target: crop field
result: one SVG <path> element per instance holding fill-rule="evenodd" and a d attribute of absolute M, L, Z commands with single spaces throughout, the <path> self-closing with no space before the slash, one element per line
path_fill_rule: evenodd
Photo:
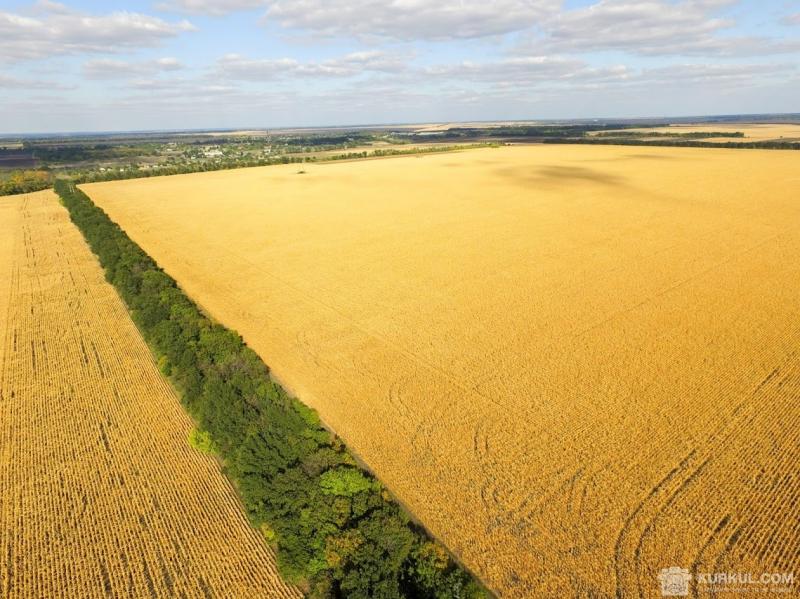
<path fill-rule="evenodd" d="M 564 145 L 511 147 L 347 163 L 279 166 L 84 185 L 83 189 L 209 313 L 244 336 L 285 386 L 314 408 L 433 534 L 502 597 L 660 597 L 659 571 L 676 565 L 692 572 L 800 572 L 800 153 L 781 151 Z M 701 598 L 721 595 L 699 585 L 692 588 Z"/>
<path fill-rule="evenodd" d="M 751 141 L 755 142 L 770 141 L 800 141 L 800 124 L 785 123 L 781 124 L 737 123 L 724 124 L 720 123 L 705 123 L 701 124 L 673 124 L 668 126 L 645 128 L 635 128 L 620 130 L 621 133 L 640 132 L 675 133 L 681 134 L 694 133 L 723 132 L 728 133 L 740 132 L 744 134 L 744 138 L 716 137 L 701 138 L 705 142 L 746 142 Z M 590 137 L 598 133 L 589 133 Z M 611 131 L 604 131 L 603 134 L 607 134 Z"/>
<path fill-rule="evenodd" d="M 115 290 L 105 280 L 99 265 L 52 191 L 0 198 L 0 486 L 0 598 L 11 599 L 129 597 L 300 597 L 299 593 L 279 580 L 273 553 L 249 524 L 234 492 L 213 458 L 190 448 L 187 439 L 191 424 L 170 387 L 163 379 Z"/>

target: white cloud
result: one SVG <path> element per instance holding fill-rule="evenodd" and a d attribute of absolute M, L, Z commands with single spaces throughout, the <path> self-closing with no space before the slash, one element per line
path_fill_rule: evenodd
<path fill-rule="evenodd" d="M 586 66 L 583 61 L 558 57 L 537 56 L 533 57 L 509 58 L 500 61 L 480 62 L 466 61 L 454 64 L 445 64 L 426 67 L 422 71 L 428 78 L 453 79 L 460 81 L 484 81 L 515 80 L 520 83 L 545 80 L 549 81 L 573 76 L 577 72 L 584 70 Z"/>
<path fill-rule="evenodd" d="M 720 9 L 732 3 L 728 0 L 685 0 L 676 3 L 663 0 L 602 0 L 594 5 L 562 13 L 549 20 L 543 27 L 546 35 L 531 39 L 520 51 L 539 53 L 543 51 L 579 53 L 608 50 L 618 50 L 640 55 L 749 56 L 775 54 L 800 50 L 800 40 L 784 41 L 752 36 L 722 36 L 718 34 L 736 26 L 733 20 L 715 16 Z"/>
<path fill-rule="evenodd" d="M 108 79 L 127 78 L 135 76 L 148 76 L 164 71 L 176 71 L 185 67 L 175 58 L 166 57 L 154 60 L 134 62 L 103 58 L 90 60 L 83 65 L 84 76 L 90 79 Z"/>
<path fill-rule="evenodd" d="M 574 57 L 559 56 L 508 57 L 495 60 L 450 62 L 420 66 L 402 57 L 376 51 L 350 54 L 323 62 L 302 62 L 292 58 L 254 59 L 234 54 L 225 55 L 217 61 L 214 69 L 201 80 L 181 80 L 181 88 L 189 89 L 193 85 L 207 85 L 211 82 L 249 82 L 282 81 L 290 84 L 304 78 L 328 79 L 336 84 L 326 86 L 330 94 L 349 86 L 363 88 L 366 80 L 370 90 L 385 88 L 414 88 L 421 94 L 443 93 L 460 95 L 479 94 L 490 96 L 495 92 L 506 90 L 524 93 L 534 90 L 559 90 L 565 94 L 572 90 L 588 89 L 607 90 L 636 88 L 641 94 L 650 86 L 678 86 L 683 83 L 722 87 L 728 84 L 755 86 L 798 72 L 793 63 L 731 64 L 684 63 L 656 67 L 634 68 L 625 64 L 595 65 Z M 161 87 L 161 82 L 154 79 L 146 84 Z"/>
<path fill-rule="evenodd" d="M 179 98 L 198 100 L 201 96 L 207 100 L 212 96 L 224 95 L 236 90 L 234 86 L 221 84 L 202 79 L 170 78 L 149 79 L 133 80 L 128 86 L 130 90 L 143 92 L 147 92 L 148 96 L 157 95 L 166 98 Z"/>
<path fill-rule="evenodd" d="M 298 60 L 287 58 L 265 59 L 250 59 L 237 54 L 227 54 L 217 61 L 217 70 L 221 76 L 228 79 L 256 81 L 272 79 L 295 71 L 299 65 Z"/>
<path fill-rule="evenodd" d="M 39 80 L 23 79 L 0 73 L 0 88 L 5 89 L 35 89 L 40 90 L 44 89 L 53 90 L 66 90 L 76 88 L 72 85 L 65 85 L 60 83 L 47 80 Z"/>
<path fill-rule="evenodd" d="M 471 83 L 488 85 L 481 90 L 491 93 L 496 90 L 544 89 L 565 91 L 575 89 L 623 89 L 638 87 L 645 89 L 648 85 L 673 86 L 689 83 L 720 87 L 730 84 L 740 85 L 745 84 L 758 86 L 768 80 L 781 79 L 798 71 L 794 63 L 726 64 L 687 63 L 637 69 L 622 64 L 598 67 L 579 60 L 560 57 L 527 57 L 477 63 L 467 62 L 429 67 L 409 73 L 409 78 L 421 83 L 434 81 L 462 88 Z"/>
<path fill-rule="evenodd" d="M 499 89 L 526 90 L 545 87 L 562 89 L 584 84 L 610 84 L 623 81 L 633 76 L 634 72 L 624 65 L 614 65 L 598 67 L 592 66 L 581 60 L 556 56 L 538 56 L 536 57 L 515 57 L 492 61 L 477 62 L 467 61 L 455 64 L 443 64 L 410 71 L 405 79 L 407 83 L 417 83 L 438 84 L 452 91 L 462 91 L 466 89 L 479 90 L 483 93 L 490 93 Z"/>
<path fill-rule="evenodd" d="M 222 16 L 236 11 L 251 10 L 263 7 L 268 3 L 264 0 L 172 0 L 170 1 L 157 4 L 156 7 L 161 10 L 194 14 L 203 14 L 213 16 Z"/>
<path fill-rule="evenodd" d="M 718 87 L 723 84 L 762 83 L 765 79 L 782 78 L 795 72 L 797 68 L 794 63 L 771 63 L 767 64 L 677 64 L 661 67 L 643 69 L 637 80 L 646 83 L 674 84 L 685 82 L 708 85 L 713 82 Z"/>
<path fill-rule="evenodd" d="M 321 35 L 369 38 L 379 37 L 406 40 L 422 39 L 439 40 L 483 37 L 525 29 L 556 13 L 561 0 L 310 0 L 270 0 L 266 18 L 278 22 L 286 28 L 307 30 Z"/>
<path fill-rule="evenodd" d="M 156 46 L 164 40 L 193 29 L 192 25 L 186 21 L 171 23 L 156 17 L 132 12 L 116 12 L 97 16 L 71 10 L 60 4 L 45 1 L 36 5 L 35 10 L 22 14 L 0 11 L 0 61 L 9 62 L 17 60 L 47 58 L 59 55 L 86 53 L 115 53 L 136 48 Z"/>
<path fill-rule="evenodd" d="M 216 70 L 220 77 L 232 80 L 255 81 L 269 80 L 284 77 L 354 77 L 366 72 L 400 72 L 406 68 L 404 57 L 391 55 L 378 51 L 355 52 L 338 58 L 316 62 L 301 62 L 291 58 L 263 59 L 251 59 L 235 54 L 227 54 L 217 61 Z"/>
<path fill-rule="evenodd" d="M 133 12 L 87 13 L 47 0 L 23 9 L 0 8 L 0 64 L 25 59 L 80 54 L 84 78 L 109 81 L 97 96 L 67 93 L 70 61 L 50 60 L 2 70 L 0 88 L 10 92 L 0 102 L 1 121 L 34 129 L 58 122 L 89 129 L 189 125 L 264 124 L 264 118 L 275 124 L 481 119 L 557 116 L 626 115 L 789 110 L 800 101 L 800 67 L 788 60 L 741 58 L 798 51 L 797 29 L 783 28 L 784 38 L 757 37 L 750 11 L 727 11 L 732 0 L 592 0 L 592 5 L 567 11 L 560 0 L 199 0 L 147 0 L 164 9 L 215 16 L 251 10 L 248 37 L 241 41 L 229 20 L 206 21 L 222 58 L 187 70 L 174 58 L 151 59 L 154 53 L 134 54 L 137 49 L 155 47 L 194 28 L 180 17 L 157 17 Z M 327 58 L 340 41 L 329 37 L 346 37 L 367 43 L 352 46 L 369 50 Z M 265 38 L 280 27 L 286 35 L 313 42 L 296 55 L 286 40 Z M 405 41 L 448 40 L 446 44 L 419 44 L 419 61 Z M 800 14 L 771 17 L 791 26 L 800 25 Z M 266 31 L 257 29 L 261 14 L 270 25 Z M 468 39 L 490 36 L 489 43 Z M 738 25 L 729 15 L 748 21 Z M 252 35 L 263 36 L 261 47 Z M 203 51 L 192 55 L 202 61 Z"/>
<path fill-rule="evenodd" d="M 1 127 L 22 131 L 234 127 L 322 125 L 350 125 L 359 123 L 464 121 L 502 119 L 605 117 L 772 112 L 789 112 L 800 101 L 797 65 L 772 63 L 711 65 L 691 62 L 663 67 L 640 69 L 623 66 L 600 68 L 564 58 L 562 73 L 554 67 L 553 79 L 520 76 L 515 70 L 524 69 L 521 61 L 509 59 L 462 65 L 418 68 L 396 75 L 370 79 L 367 94 L 363 81 L 356 79 L 330 79 L 332 85 L 324 87 L 301 85 L 277 89 L 272 86 L 238 86 L 236 82 L 215 80 L 211 75 L 197 78 L 161 78 L 136 80 L 119 87 L 108 87 L 116 93 L 72 102 L 68 94 L 0 99 Z"/>

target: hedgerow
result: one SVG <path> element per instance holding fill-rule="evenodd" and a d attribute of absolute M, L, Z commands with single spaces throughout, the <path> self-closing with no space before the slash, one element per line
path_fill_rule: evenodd
<path fill-rule="evenodd" d="M 205 444 L 213 447 L 223 461 L 226 474 L 234 481 L 251 521 L 276 548 L 283 577 L 299 585 L 311 597 L 398 598 L 403 597 L 474 598 L 487 596 L 487 592 L 408 516 L 376 478 L 361 468 L 341 441 L 323 427 L 316 413 L 292 397 L 271 378 L 267 367 L 238 334 L 212 321 L 138 245 L 73 183 L 62 179 L 54 187 L 103 267 L 107 280 L 117 288 L 142 334 L 151 347 L 162 372 L 169 377 L 202 434 Z"/>

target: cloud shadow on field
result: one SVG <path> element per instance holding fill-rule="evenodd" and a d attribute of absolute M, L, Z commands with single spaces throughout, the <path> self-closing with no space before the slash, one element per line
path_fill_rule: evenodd
<path fill-rule="evenodd" d="M 526 186 L 557 185 L 568 183 L 585 182 L 617 186 L 623 184 L 625 178 L 598 170 L 588 168 L 571 166 L 548 165 L 539 167 L 510 167 L 497 170 L 497 174 L 520 185 Z"/>
<path fill-rule="evenodd" d="M 576 160 L 580 162 L 616 162 L 634 159 L 655 160 L 675 160 L 679 158 L 672 155 L 668 155 L 664 153 L 660 154 L 653 154 L 638 153 L 634 154 L 628 154 L 606 158 L 588 158 Z"/>

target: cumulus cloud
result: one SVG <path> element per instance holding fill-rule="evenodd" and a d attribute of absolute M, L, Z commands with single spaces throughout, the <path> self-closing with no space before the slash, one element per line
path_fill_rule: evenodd
<path fill-rule="evenodd" d="M 483 37 L 525 29 L 556 13 L 560 5 L 560 0 L 313 0 L 270 0 L 265 19 L 275 21 L 287 28 L 306 30 L 325 36 L 344 36 L 365 38 L 380 37 L 407 40 L 423 39 L 436 40 Z"/>
<path fill-rule="evenodd" d="M 133 80 L 126 88 L 136 92 L 147 92 L 147 96 L 158 96 L 164 98 L 183 98 L 187 100 L 203 97 L 207 99 L 212 96 L 226 95 L 236 90 L 235 86 L 217 83 L 202 79 L 172 78 L 146 78 Z"/>
<path fill-rule="evenodd" d="M 676 3 L 663 0 L 603 0 L 588 7 L 563 12 L 548 20 L 544 27 L 545 34 L 531 39 L 520 50 L 524 52 L 538 52 L 542 51 L 576 53 L 611 50 L 616 50 L 642 55 L 727 56 L 750 56 L 776 54 L 800 50 L 800 42 L 796 40 L 785 41 L 753 36 L 718 35 L 735 26 L 734 20 L 717 16 L 718 11 L 732 2 L 728 0 L 685 0 Z"/>
<path fill-rule="evenodd" d="M 583 61 L 558 57 L 537 56 L 512 58 L 496 61 L 487 61 L 481 62 L 467 61 L 451 64 L 443 64 L 425 67 L 414 75 L 436 80 L 452 80 L 460 82 L 501 82 L 512 81 L 519 85 L 545 81 L 551 82 L 570 78 L 586 71 L 587 65 Z"/>
<path fill-rule="evenodd" d="M 499 101 L 498 106 L 502 106 L 510 96 L 519 98 L 546 93 L 558 93 L 567 98 L 574 91 L 584 89 L 610 89 L 627 85 L 641 75 L 639 71 L 622 64 L 596 66 L 581 60 L 565 57 L 539 57 L 513 58 L 477 62 L 467 61 L 455 64 L 442 64 L 410 70 L 402 79 L 388 79 L 386 83 L 415 87 L 430 95 L 437 96 L 442 94 L 455 98 L 471 98 L 490 106 L 493 98 L 505 98 Z M 374 87 L 370 82 L 370 90 Z"/>
<path fill-rule="evenodd" d="M 765 55 L 794 52 L 800 49 L 798 40 L 781 41 L 764 37 L 720 35 L 735 26 L 735 21 L 717 15 L 737 0 L 601 0 L 589 6 L 573 10 L 562 10 L 562 0 L 190 0 L 171 0 L 157 6 L 171 10 L 219 16 L 237 11 L 267 8 L 263 21 L 279 23 L 284 28 L 326 37 L 344 37 L 373 40 L 386 39 L 407 41 L 420 40 L 447 40 L 477 38 L 526 30 L 537 35 L 527 46 L 535 52 L 583 52 L 618 50 L 643 55 L 728 56 Z M 788 25 L 800 24 L 800 13 L 783 17 L 782 22 Z"/>
<path fill-rule="evenodd" d="M 174 0 L 157 4 L 156 7 L 161 10 L 194 14 L 203 14 L 213 16 L 222 16 L 235 12 L 245 10 L 250 10 L 266 6 L 266 0 Z"/>
<path fill-rule="evenodd" d="M 721 86 L 729 82 L 754 86 L 769 80 L 794 74 L 798 69 L 791 63 L 729 64 L 725 63 L 683 63 L 665 66 L 636 68 L 623 64 L 595 65 L 578 58 L 566 56 L 511 56 L 492 60 L 449 62 L 420 65 L 401 57 L 376 51 L 350 54 L 323 62 L 302 62 L 292 58 L 255 59 L 233 54 L 223 56 L 205 79 L 209 81 L 235 82 L 292 81 L 304 78 L 327 79 L 339 83 L 337 87 L 329 86 L 330 94 L 344 86 L 363 86 L 363 77 L 367 76 L 370 90 L 385 86 L 412 87 L 425 94 L 445 90 L 449 93 L 492 93 L 498 90 L 551 90 L 604 89 L 642 87 L 655 85 L 670 86 L 688 82 Z"/>
<path fill-rule="evenodd" d="M 608 109 L 601 100 L 616 96 L 636 100 L 640 110 L 647 109 L 656 90 L 665 97 L 684 98 L 686 93 L 715 94 L 737 92 L 743 89 L 753 90 L 779 84 L 790 89 L 790 82 L 798 73 L 797 65 L 791 63 L 725 64 L 685 63 L 657 67 L 635 68 L 624 65 L 616 65 L 599 67 L 576 61 L 565 61 L 560 64 L 552 64 L 541 70 L 530 68 L 516 61 L 500 61 L 434 68 L 416 76 L 415 81 L 425 82 L 427 77 L 434 76 L 451 95 L 477 98 L 489 106 L 493 98 L 501 105 L 528 96 L 548 97 L 554 100 L 570 101 L 577 94 L 596 94 L 598 104 L 589 107 L 600 112 Z M 649 98 L 646 103 L 640 102 L 643 97 Z M 588 116 L 585 114 L 574 114 L 569 116 Z M 430 93 L 426 85 L 423 89 Z"/>
<path fill-rule="evenodd" d="M 755 57 L 800 51 L 797 29 L 784 28 L 784 38 L 756 37 L 750 12 L 726 10 L 733 0 L 591 0 L 591 5 L 567 10 L 562 0 L 213 0 L 149 0 L 165 10 L 219 16 L 238 11 L 255 11 L 246 45 L 251 48 L 252 34 L 264 36 L 263 55 L 253 49 L 236 54 L 228 20 L 207 21 L 223 56 L 196 69 L 185 69 L 177 59 L 134 54 L 137 49 L 156 47 L 194 28 L 180 17 L 154 16 L 132 12 L 79 11 L 49 0 L 23 8 L 0 8 L 0 68 L 0 88 L 10 91 L 0 102 L 0 113 L 36 129 L 57 120 L 56 115 L 69 102 L 71 94 L 52 91 L 44 101 L 36 99 L 49 90 L 67 89 L 70 60 L 8 66 L 18 60 L 82 54 L 82 74 L 87 79 L 111 81 L 96 98 L 80 97 L 69 117 L 84 115 L 85 128 L 98 128 L 95 115 L 103 113 L 108 127 L 173 125 L 192 112 L 197 126 L 223 125 L 223 121 L 260 123 L 267 115 L 286 125 L 313 119 L 317 124 L 373 121 L 474 119 L 528 116 L 585 116 L 608 113 L 635 114 L 675 111 L 690 113 L 789 110 L 798 101 L 800 67 L 794 61 Z M 269 27 L 323 42 L 303 48 L 302 58 L 292 53 L 296 46 L 269 39 L 258 28 L 260 14 Z M 360 51 L 329 58 L 332 46 L 326 37 L 353 37 Z M 788 26 L 800 25 L 800 13 L 780 19 Z M 444 44 L 411 44 L 417 41 L 448 41 Z M 490 44 L 474 40 L 491 35 Z M 416 60 L 413 47 L 424 53 Z"/>
<path fill-rule="evenodd" d="M 72 10 L 58 3 L 45 1 L 36 5 L 35 9 L 24 14 L 0 11 L 0 59 L 9 62 L 19 60 L 45 58 L 61 55 L 84 53 L 113 53 L 138 48 L 156 46 L 164 40 L 193 29 L 192 25 L 186 21 L 171 23 L 156 17 L 132 12 L 117 12 L 101 15 L 93 15 Z"/>
<path fill-rule="evenodd" d="M 472 38 L 505 33 L 530 27 L 546 16 L 553 14 L 559 9 L 560 0 L 452 0 L 169 0 L 155 5 L 162 10 L 216 16 L 266 7 L 266 20 L 278 22 L 286 28 L 302 30 L 325 36 L 388 38 L 407 40 L 422 39 L 439 40 L 461 38 Z"/>
<path fill-rule="evenodd" d="M 50 90 L 61 90 L 74 89 L 75 86 L 61 84 L 61 83 L 45 80 L 35 80 L 19 78 L 12 76 L 0 73 L 0 88 L 5 89 L 41 90 L 45 89 Z"/>
<path fill-rule="evenodd" d="M 368 72 L 400 72 L 406 68 L 403 57 L 384 53 L 380 51 L 366 51 L 351 53 L 341 57 L 317 62 L 300 62 L 293 58 L 253 59 L 236 54 L 227 54 L 217 61 L 216 70 L 219 76 L 230 80 L 257 81 L 269 80 L 284 77 L 352 77 Z"/>
<path fill-rule="evenodd" d="M 637 79 L 649 83 L 656 82 L 661 84 L 686 82 L 708 84 L 712 82 L 718 85 L 722 83 L 733 83 L 737 84 L 773 78 L 782 78 L 795 72 L 798 68 L 792 63 L 763 63 L 759 64 L 678 64 L 661 67 L 643 69 Z"/>
<path fill-rule="evenodd" d="M 528 88 L 569 90 L 574 89 L 607 89 L 690 83 L 700 83 L 721 85 L 727 82 L 739 84 L 745 81 L 755 83 L 774 78 L 784 77 L 798 71 L 794 63 L 728 64 L 686 63 L 636 69 L 625 65 L 593 66 L 581 60 L 558 57 L 531 57 L 482 62 L 467 62 L 428 67 L 411 73 L 414 79 L 421 82 L 433 80 L 454 84 L 477 83 L 488 84 L 494 89 L 524 89 Z"/>
<path fill-rule="evenodd" d="M 88 61 L 83 66 L 84 76 L 90 79 L 109 79 L 128 78 L 136 76 L 148 76 L 164 71 L 176 71 L 185 67 L 175 58 L 166 57 L 154 60 L 134 62 L 103 58 Z"/>

